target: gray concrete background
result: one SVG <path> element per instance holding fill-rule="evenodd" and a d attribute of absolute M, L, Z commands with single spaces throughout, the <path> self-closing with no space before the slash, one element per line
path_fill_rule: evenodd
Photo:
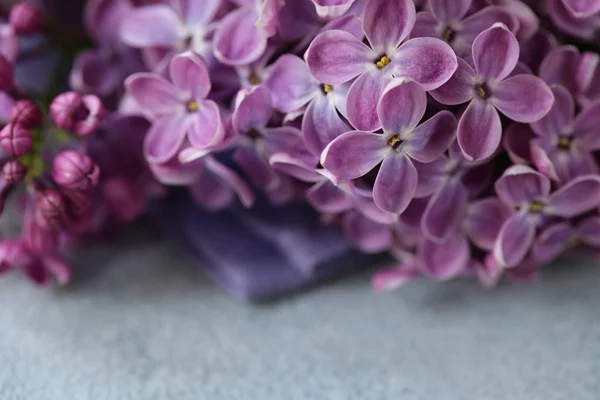
<path fill-rule="evenodd" d="M 580 260 L 567 260 L 547 271 L 542 281 L 532 287 L 513 283 L 488 292 L 469 281 L 443 283 L 417 282 L 395 292 L 377 295 L 370 292 L 368 272 L 279 301 L 250 305 L 235 303 L 213 286 L 174 245 L 157 233 L 145 230 L 132 235 L 117 247 L 101 247 L 80 256 L 78 261 L 89 272 L 68 288 L 57 290 L 38 290 L 17 276 L 0 280 L 0 400 L 219 400 L 224 399 L 263 400 L 376 400 L 380 399 L 423 400 L 599 400 L 600 392 L 600 267 Z"/>

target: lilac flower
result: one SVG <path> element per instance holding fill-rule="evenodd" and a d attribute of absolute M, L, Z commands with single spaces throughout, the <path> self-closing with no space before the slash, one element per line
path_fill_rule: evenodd
<path fill-rule="evenodd" d="M 322 165 L 335 176 L 342 179 L 356 179 L 366 174 L 382 162 L 381 167 L 374 185 L 374 201 L 383 210 L 394 213 L 402 213 L 413 198 L 418 184 L 418 175 L 412 159 L 425 163 L 434 161 L 446 150 L 454 139 L 456 122 L 454 117 L 449 111 L 442 111 L 422 124 L 418 125 L 424 115 L 427 101 L 425 91 L 416 83 L 406 79 L 398 78 L 385 89 L 377 108 L 377 112 L 384 130 L 383 134 L 358 131 L 347 132 L 332 141 L 324 151 L 321 158 Z"/>
<path fill-rule="evenodd" d="M 537 262 L 546 263 L 551 261 L 562 254 L 565 251 L 579 247 L 583 245 L 595 248 L 600 248 L 600 218 L 596 215 L 575 223 L 569 221 L 554 224 L 543 230 L 533 245 L 532 250 L 532 256 Z"/>
<path fill-rule="evenodd" d="M 324 84 L 337 85 L 356 79 L 350 88 L 347 100 L 347 115 L 349 120 L 356 129 L 367 131 L 373 131 L 380 128 L 381 124 L 377 117 L 377 103 L 384 89 L 393 77 L 408 77 L 420 84 L 425 90 L 431 90 L 440 86 L 450 78 L 457 68 L 456 57 L 452 49 L 445 43 L 435 38 L 420 38 L 412 39 L 402 44 L 409 34 L 415 22 L 415 9 L 412 0 L 368 0 L 365 9 L 363 28 L 370 45 L 366 45 L 350 33 L 339 30 L 326 31 L 317 36 L 308 49 L 306 59 L 310 70 L 317 80 Z"/>
<path fill-rule="evenodd" d="M 479 35 L 473 43 L 473 57 L 474 69 L 465 61 L 459 59 L 459 69 L 448 83 L 431 93 L 434 98 L 443 104 L 454 105 L 470 102 L 459 123 L 457 136 L 458 142 L 466 158 L 472 160 L 489 158 L 498 148 L 503 134 L 498 110 L 514 121 L 530 123 L 539 120 L 550 110 L 553 100 L 552 92 L 542 80 L 532 75 L 519 75 L 508 77 L 517 65 L 519 54 L 519 45 L 516 38 L 505 26 L 496 24 Z"/>
<path fill-rule="evenodd" d="M 590 17 L 599 12 L 600 12 L 600 0 L 562 0 L 562 2 L 566 8 L 570 11 L 575 18 L 583 18 Z"/>
<path fill-rule="evenodd" d="M 30 100 L 18 100 L 14 105 L 11 110 L 11 121 L 15 124 L 19 125 L 27 129 L 31 129 L 38 128 L 41 123 L 43 118 L 42 113 L 39 106 Z"/>
<path fill-rule="evenodd" d="M 211 87 L 208 70 L 204 60 L 196 53 L 188 51 L 173 58 L 170 64 L 170 75 L 172 83 L 156 74 L 148 73 L 138 73 L 129 77 L 126 82 L 127 89 L 141 107 L 145 114 L 153 123 L 147 135 L 144 146 L 146 158 L 153 163 L 162 163 L 167 161 L 177 154 L 187 139 L 193 148 L 205 149 L 215 145 L 224 137 L 224 130 L 218 105 L 214 101 L 206 99 Z"/>
<path fill-rule="evenodd" d="M 0 175 L 3 181 L 10 185 L 14 185 L 19 183 L 25 178 L 27 171 L 27 167 L 20 162 L 16 160 L 11 160 L 6 163 L 2 168 L 1 175 Z"/>
<path fill-rule="evenodd" d="M 7 153 L 15 157 L 19 157 L 24 155 L 32 149 L 33 145 L 33 138 L 30 131 L 19 125 L 15 125 L 11 123 L 5 126 L 0 132 L 0 145 L 4 150 Z"/>
<path fill-rule="evenodd" d="M 341 16 L 348 11 L 353 4 L 355 0 L 312 0 L 316 9 L 318 15 L 322 18 L 329 18 L 333 19 Z"/>
<path fill-rule="evenodd" d="M 10 12 L 9 19 L 10 25 L 12 26 L 16 33 L 23 35 L 29 35 L 38 33 L 43 29 L 45 22 L 45 16 L 43 11 L 36 5 L 28 1 L 23 1 L 13 6 Z"/>
<path fill-rule="evenodd" d="M 211 55 L 211 46 L 208 36 L 214 28 L 210 24 L 221 5 L 221 0 L 167 0 L 160 3 L 147 5 L 132 9 L 121 21 L 120 34 L 123 42 L 132 47 L 144 49 L 145 59 L 160 72 L 174 54 L 189 49 L 205 58 Z M 149 62 L 153 57 L 155 62 Z"/>
<path fill-rule="evenodd" d="M 563 184 L 578 176 L 598 173 L 598 168 L 591 152 L 600 149 L 600 138 L 598 134 L 598 127 L 600 123 L 600 102 L 585 109 L 576 117 L 574 101 L 568 90 L 558 84 L 552 88 L 555 98 L 555 102 L 550 112 L 540 121 L 530 124 L 533 130 L 539 137 L 531 141 L 531 150 L 533 161 L 537 169 L 551 178 L 559 181 Z"/>
<path fill-rule="evenodd" d="M 581 38 L 589 40 L 593 40 L 597 31 L 600 27 L 600 19 L 595 15 L 577 18 L 566 5 L 565 0 L 546 0 L 546 9 L 551 18 L 553 23 L 562 31 L 568 34 Z"/>
<path fill-rule="evenodd" d="M 456 1 L 440 0 L 429 0 L 429 10 L 417 14 L 415 26 L 411 33 L 411 37 L 437 37 L 447 42 L 460 55 L 469 55 L 474 40 L 480 33 L 496 23 L 502 23 L 515 33 L 519 25 L 518 21 L 506 10 L 498 6 L 488 6 L 471 15 L 467 16 L 473 2 L 472 0 L 460 0 Z"/>
<path fill-rule="evenodd" d="M 96 131 L 101 126 L 101 120 L 106 113 L 106 111 L 100 99 L 94 95 L 88 95 L 82 96 L 75 92 L 66 92 L 56 97 L 52 102 L 50 106 L 50 112 L 55 123 L 61 129 L 68 130 L 80 136 L 86 136 Z"/>
<path fill-rule="evenodd" d="M 99 178 L 100 170 L 90 157 L 83 153 L 69 150 L 59 153 L 55 158 L 53 162 L 53 177 L 56 183 L 65 188 L 69 189 L 73 189 L 86 191 L 97 185 Z"/>
<path fill-rule="evenodd" d="M 552 217 L 572 218 L 597 207 L 600 203 L 600 177 L 596 175 L 590 175 L 578 177 L 550 195 L 551 184 L 548 178 L 527 166 L 518 165 L 509 168 L 495 184 L 496 193 L 501 200 L 518 211 L 505 222 L 495 244 L 494 251 L 494 256 L 500 265 L 508 267 L 514 267 L 524 260 L 526 255 L 534 241 L 536 229 Z"/>

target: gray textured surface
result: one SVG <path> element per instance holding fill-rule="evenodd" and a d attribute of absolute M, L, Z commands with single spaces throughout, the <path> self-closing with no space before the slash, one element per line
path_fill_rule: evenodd
<path fill-rule="evenodd" d="M 283 301 L 259 305 L 241 305 L 221 294 L 170 244 L 156 234 L 146 233 L 129 239 L 118 248 L 94 250 L 84 257 L 92 274 L 69 288 L 57 291 L 35 289 L 17 277 L 0 281 L 0 400 L 219 400 L 224 399 L 265 400 L 355 399 L 516 400 L 600 400 L 600 267 L 574 262 L 549 271 L 542 282 L 534 286 L 510 285 L 491 292 L 475 287 L 470 281 L 441 284 L 419 282 L 393 293 L 374 295 L 368 288 L 368 274 L 356 276 Z"/>

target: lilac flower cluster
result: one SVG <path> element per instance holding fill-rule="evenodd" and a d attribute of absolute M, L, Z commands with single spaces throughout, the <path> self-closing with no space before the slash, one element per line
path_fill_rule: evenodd
<path fill-rule="evenodd" d="M 34 103 L 17 101 L 0 139 L 8 155 L 3 174 L 5 193 L 24 178 L 30 188 L 24 220 L 36 221 L 36 235 L 2 243 L 4 265 L 12 264 L 18 249 L 29 246 L 41 228 L 71 235 L 70 211 L 82 198 L 94 200 L 94 210 L 107 208 L 124 221 L 141 214 L 148 199 L 160 193 L 153 179 L 167 186 L 184 186 L 199 207 L 209 211 L 223 210 L 236 202 L 251 208 L 258 196 L 268 199 L 274 207 L 303 200 L 321 214 L 323 223 L 338 225 L 357 248 L 366 253 L 390 252 L 397 263 L 373 277 L 375 290 L 391 289 L 419 276 L 445 280 L 460 276 L 475 276 L 484 286 L 493 286 L 503 276 L 531 280 L 543 266 L 567 250 L 600 247 L 600 178 L 596 151 L 600 150 L 600 60 L 593 41 L 600 29 L 600 0 L 89 0 L 85 8 L 85 27 L 95 46 L 81 49 L 70 70 L 70 91 L 55 97 L 49 107 L 53 129 L 41 114 L 35 124 L 21 123 L 21 108 L 30 117 Z M 12 37 L 41 31 L 44 21 L 30 3 L 14 6 L 0 44 L 0 89 L 13 101 L 12 67 L 18 51 Z M 39 144 L 40 132 L 55 129 L 84 138 L 67 142 L 59 154 Z M 32 165 L 23 160 L 53 159 L 53 169 L 31 175 Z M 143 157 L 151 174 L 129 153 L 143 137 Z M 106 222 L 96 210 L 92 232 Z M 116 159 L 136 166 L 115 167 Z"/>

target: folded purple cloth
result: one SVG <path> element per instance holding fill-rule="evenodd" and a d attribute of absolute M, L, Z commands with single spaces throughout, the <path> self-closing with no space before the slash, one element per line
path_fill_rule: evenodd
<path fill-rule="evenodd" d="M 160 207 L 160 215 L 164 220 L 168 230 L 198 261 L 198 265 L 228 293 L 239 300 L 257 300 L 279 296 L 353 270 L 367 263 L 368 258 L 354 251 L 338 229 L 322 225 L 313 211 L 304 205 L 289 205 L 278 209 L 260 202 L 251 210 L 235 208 L 217 213 L 204 213 L 182 192 L 169 197 Z"/>

